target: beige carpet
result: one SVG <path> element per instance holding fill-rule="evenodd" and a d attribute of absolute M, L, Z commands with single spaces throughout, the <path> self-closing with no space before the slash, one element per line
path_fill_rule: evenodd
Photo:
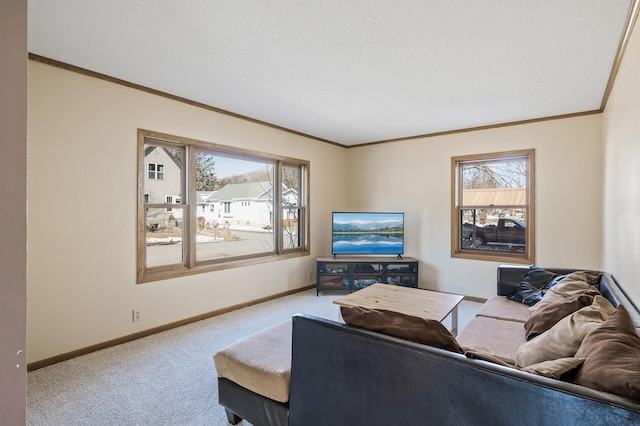
<path fill-rule="evenodd" d="M 224 410 L 218 405 L 217 378 L 212 358 L 215 352 L 241 338 L 289 318 L 296 313 L 304 313 L 331 319 L 337 319 L 338 306 L 331 302 L 342 295 L 337 293 L 317 296 L 313 289 L 246 308 L 79 357 L 27 373 L 27 424 L 35 426 L 52 425 L 220 425 L 227 426 Z M 479 303 L 463 301 L 459 309 L 459 331 L 463 329 L 479 307 Z M 450 328 L 450 318 L 443 323 Z"/>

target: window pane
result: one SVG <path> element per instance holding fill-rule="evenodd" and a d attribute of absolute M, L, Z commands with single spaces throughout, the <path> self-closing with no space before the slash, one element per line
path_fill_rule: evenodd
<path fill-rule="evenodd" d="M 300 247 L 300 220 L 299 222 L 300 213 L 300 209 L 283 209 L 283 225 L 282 227 L 283 249 L 291 249 Z"/>
<path fill-rule="evenodd" d="M 144 193 L 149 195 L 147 204 L 164 204 L 166 201 L 165 196 L 170 193 L 182 199 L 182 166 L 184 154 L 182 149 L 150 144 L 145 144 L 144 149 L 145 161 L 148 162 L 148 178 L 144 182 Z"/>
<path fill-rule="evenodd" d="M 183 210 L 178 208 L 168 213 L 166 209 L 158 208 L 148 208 L 146 211 L 146 268 L 159 266 L 183 263 L 183 228 L 182 224 Z"/>
<path fill-rule="evenodd" d="M 461 205 L 465 207 L 480 206 L 526 206 L 527 166 L 527 159 L 511 159 L 502 161 L 482 162 L 473 162 L 462 165 L 462 198 Z"/>
<path fill-rule="evenodd" d="M 257 255 L 274 252 L 275 248 L 272 230 L 273 204 L 272 188 L 274 180 L 274 165 L 269 163 L 228 157 L 205 151 L 198 151 L 196 170 L 197 207 L 196 221 L 197 225 L 196 240 L 196 261 L 200 262 L 240 256 Z"/>
<path fill-rule="evenodd" d="M 301 185 L 301 167 L 297 166 L 283 166 L 282 171 L 282 200 L 283 206 L 299 206 L 299 197 Z"/>
<path fill-rule="evenodd" d="M 464 250 L 478 250 L 495 252 L 526 253 L 526 209 L 518 208 L 494 208 L 490 209 L 461 209 L 461 238 L 460 247 Z"/>

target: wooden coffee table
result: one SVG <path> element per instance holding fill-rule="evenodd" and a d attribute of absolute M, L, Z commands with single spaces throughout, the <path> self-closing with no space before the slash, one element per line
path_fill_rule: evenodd
<path fill-rule="evenodd" d="M 451 335 L 457 336 L 458 320 L 457 308 L 464 296 L 416 288 L 397 286 L 377 283 L 335 300 L 333 303 L 343 306 L 357 306 L 372 309 L 388 310 L 426 319 L 442 322 L 450 313 L 452 321 Z"/>

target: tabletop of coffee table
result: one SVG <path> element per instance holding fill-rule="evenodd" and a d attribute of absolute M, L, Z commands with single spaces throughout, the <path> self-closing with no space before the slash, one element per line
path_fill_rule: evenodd
<path fill-rule="evenodd" d="M 333 303 L 343 306 L 358 306 L 371 309 L 387 310 L 427 319 L 435 320 L 440 322 L 452 313 L 452 332 L 455 336 L 457 329 L 457 307 L 463 299 L 462 295 L 451 294 L 417 288 L 397 286 L 378 283 L 352 293 L 346 296 L 336 299 Z"/>

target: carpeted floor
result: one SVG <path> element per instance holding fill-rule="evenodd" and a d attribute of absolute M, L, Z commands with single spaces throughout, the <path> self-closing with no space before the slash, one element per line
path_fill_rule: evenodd
<path fill-rule="evenodd" d="M 215 352 L 241 338 L 289 318 L 296 313 L 304 313 L 336 320 L 339 307 L 331 302 L 344 294 L 330 294 L 317 297 L 313 289 L 235 311 L 86 355 L 30 372 L 27 378 L 27 424 L 35 426 L 54 425 L 200 425 L 227 426 L 224 410 L 218 405 L 216 374 L 212 358 Z M 459 308 L 459 331 L 463 329 L 482 304 L 463 300 Z M 450 328 L 450 317 L 443 323 Z"/>

